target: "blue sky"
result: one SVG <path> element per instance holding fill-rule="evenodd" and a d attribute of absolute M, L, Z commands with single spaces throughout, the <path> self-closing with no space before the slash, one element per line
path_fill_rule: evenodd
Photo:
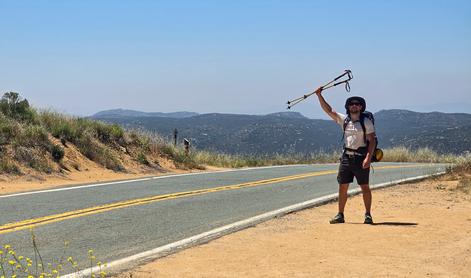
<path fill-rule="evenodd" d="M 285 101 L 308 92 L 349 68 L 356 78 L 351 82 L 351 94 L 365 96 L 371 111 L 392 108 L 403 108 L 421 111 L 471 112 L 471 1 L 40 1 L 0 1 L 0 92 L 17 91 L 36 106 L 78 115 L 89 115 L 104 109 L 121 108 L 162 112 L 181 111 L 261 114 L 285 110 Z M 324 117 L 316 100 L 312 98 L 293 109 L 311 117 Z M 339 87 L 325 93 L 327 100 L 340 111 L 348 94 Z"/>

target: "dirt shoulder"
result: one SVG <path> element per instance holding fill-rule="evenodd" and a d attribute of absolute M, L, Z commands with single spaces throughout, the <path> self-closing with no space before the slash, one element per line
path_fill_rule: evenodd
<path fill-rule="evenodd" d="M 363 205 L 361 195 L 350 198 L 347 204 L 346 215 L 347 224 L 330 225 L 327 220 L 336 213 L 337 205 L 333 203 L 291 214 L 221 238 L 204 245 L 198 246 L 158 260 L 135 269 L 131 272 L 121 274 L 120 277 L 190 277 L 348 277 L 470 277 L 471 261 L 471 206 L 470 179 L 466 180 L 465 189 L 456 188 L 463 185 L 455 178 L 448 176 L 433 180 L 429 180 L 412 184 L 406 184 L 374 191 L 373 216 L 377 225 L 363 225 Z"/>
<path fill-rule="evenodd" d="M 80 169 L 78 170 L 71 168 L 64 174 L 45 174 L 34 172 L 29 173 L 25 170 L 26 174 L 21 176 L 9 175 L 0 175 L 0 195 L 38 190 L 56 188 L 54 187 L 72 186 L 84 184 L 104 182 L 135 179 L 153 176 L 188 173 L 206 171 L 220 171 L 228 169 L 207 166 L 205 170 L 186 170 L 178 169 L 172 164 L 168 163 L 159 169 L 144 169 L 136 167 L 132 168 L 126 172 L 118 172 L 107 169 L 91 161 L 82 160 Z"/>

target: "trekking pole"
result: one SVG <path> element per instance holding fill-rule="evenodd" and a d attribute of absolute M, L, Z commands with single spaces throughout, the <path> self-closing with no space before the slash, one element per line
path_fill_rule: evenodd
<path fill-rule="evenodd" d="M 350 93 L 350 88 L 349 81 L 353 79 L 353 75 L 351 71 L 352 70 L 345 70 L 345 72 L 332 80 L 321 87 L 322 90 L 324 90 L 337 86 L 337 85 L 345 83 L 345 90 Z M 288 107 L 286 108 L 289 109 L 315 93 L 316 92 L 311 92 L 300 97 L 292 100 L 289 100 L 287 103 Z M 345 80 L 337 81 L 340 79 L 345 76 L 347 76 Z"/>

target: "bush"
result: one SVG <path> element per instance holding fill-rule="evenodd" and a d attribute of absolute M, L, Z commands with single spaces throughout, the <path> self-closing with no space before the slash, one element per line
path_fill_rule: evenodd
<path fill-rule="evenodd" d="M 469 152 L 456 158 L 456 160 L 454 164 L 449 170 L 449 172 L 454 173 L 461 174 L 468 173 L 466 174 L 471 174 L 471 153 Z"/>
<path fill-rule="evenodd" d="M 11 142 L 14 146 L 33 147 L 37 146 L 40 147 L 48 148 L 51 143 L 48 136 L 48 132 L 41 126 L 37 125 L 26 125 L 26 126 L 19 128 L 17 131 L 16 137 L 12 138 L 12 142 Z"/>
<path fill-rule="evenodd" d="M 98 140 L 94 138 L 93 134 L 88 130 L 77 140 L 76 144 L 81 153 L 89 159 L 98 163 L 109 169 L 116 171 L 123 171 L 124 168 L 116 157 L 116 155 L 105 145 L 101 144 Z"/>
<path fill-rule="evenodd" d="M 11 160 L 6 157 L 1 157 L 0 160 L 0 173 L 15 174 L 21 174 L 21 172 L 18 166 L 14 164 Z"/>
<path fill-rule="evenodd" d="M 18 93 L 14 92 L 9 92 L 4 94 L 0 101 L 0 111 L 5 115 L 14 119 L 21 121 L 33 123 L 36 122 L 37 117 L 37 113 L 34 109 L 30 107 L 29 102 L 25 99 L 21 98 Z"/>
<path fill-rule="evenodd" d="M 63 148 L 58 145 L 53 145 L 51 150 L 51 154 L 54 160 L 54 161 L 58 162 L 62 160 L 65 154 L 65 152 Z"/>
<path fill-rule="evenodd" d="M 11 143 L 12 139 L 16 136 L 17 132 L 20 129 L 19 124 L 11 120 L 6 117 L 1 113 L 0 114 L 0 145 L 9 144 Z"/>
<path fill-rule="evenodd" d="M 150 165 L 150 164 L 145 155 L 143 152 L 140 152 L 137 157 L 137 161 L 142 164 L 145 165 Z"/>
<path fill-rule="evenodd" d="M 44 151 L 40 149 L 34 149 L 22 146 L 16 146 L 14 150 L 14 156 L 15 160 L 29 167 L 39 171 L 48 173 L 52 172 L 52 170 L 47 159 Z"/>

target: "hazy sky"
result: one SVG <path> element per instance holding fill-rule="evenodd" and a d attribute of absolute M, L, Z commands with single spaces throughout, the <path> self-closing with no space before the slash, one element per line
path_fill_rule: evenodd
<path fill-rule="evenodd" d="M 42 1 L 0 0 L 0 92 L 17 91 L 36 106 L 79 115 L 89 115 L 104 109 L 121 108 L 165 112 L 185 110 L 202 113 L 211 112 L 261 114 L 285 110 L 287 100 L 308 92 L 349 68 L 356 78 L 351 82 L 351 94 L 365 96 L 371 111 L 389 108 L 408 108 L 422 111 L 439 110 L 471 113 L 471 1 L 255 1 L 83 1 Z M 313 98 L 293 108 L 307 116 L 316 118 L 322 115 L 317 100 Z M 326 92 L 326 99 L 340 111 L 348 94 L 340 87 Z"/>

